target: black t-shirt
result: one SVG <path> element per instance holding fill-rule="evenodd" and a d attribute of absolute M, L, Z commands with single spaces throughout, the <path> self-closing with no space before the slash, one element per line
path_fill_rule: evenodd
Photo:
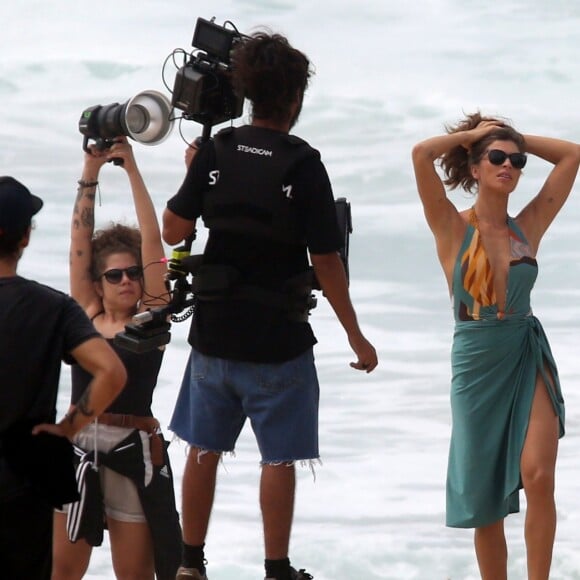
<path fill-rule="evenodd" d="M 61 363 L 72 350 L 90 338 L 99 335 L 81 307 L 70 296 L 39 283 L 18 277 L 0 278 L 0 434 L 20 419 L 32 419 L 37 412 L 40 417 L 46 408 L 51 409 L 49 402 L 55 400 L 60 377 Z"/>
<path fill-rule="evenodd" d="M 98 334 L 82 309 L 72 298 L 63 293 L 33 281 L 18 277 L 0 278 L 0 448 L 2 436 L 8 429 L 20 423 L 33 421 L 44 422 L 53 422 L 62 361 L 79 345 Z M 12 493 L 19 484 L 7 469 L 0 450 L 0 499 Z"/>
<path fill-rule="evenodd" d="M 210 229 L 204 253 L 204 264 L 223 264 L 235 267 L 241 274 L 241 282 L 278 290 L 285 281 L 305 271 L 309 266 L 308 253 L 321 254 L 337 252 L 342 244 L 338 227 L 332 190 L 327 172 L 317 155 L 300 161 L 284 178 L 284 187 L 291 186 L 292 199 L 306 241 L 304 245 L 279 242 L 258 236 Z M 279 309 L 247 300 L 233 299 L 214 302 L 198 301 L 189 336 L 189 343 L 202 353 L 221 358 L 257 362 L 281 362 L 296 357 L 317 342 L 308 322 L 292 321 Z M 196 219 L 203 215 L 204 196 L 211 195 L 211 186 L 217 167 L 216 152 L 212 141 L 203 145 L 194 160 L 178 193 L 168 202 L 167 207 L 175 214 L 186 219 Z M 258 128 L 254 131 L 271 131 Z"/>

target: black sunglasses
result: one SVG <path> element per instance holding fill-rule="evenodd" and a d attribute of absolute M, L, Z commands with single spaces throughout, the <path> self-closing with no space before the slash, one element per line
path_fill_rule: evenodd
<path fill-rule="evenodd" d="M 493 149 L 488 151 L 487 155 L 489 160 L 491 164 L 496 165 L 501 165 L 509 158 L 511 165 L 516 169 L 522 169 L 525 167 L 527 160 L 527 155 L 519 152 L 513 153 L 508 154 L 502 150 L 497 149 Z"/>
<path fill-rule="evenodd" d="M 113 268 L 104 272 L 101 276 L 105 278 L 109 283 L 113 284 L 117 284 L 121 282 L 124 272 L 131 281 L 136 281 L 141 279 L 143 274 L 143 270 L 141 266 L 135 265 L 124 269 Z"/>

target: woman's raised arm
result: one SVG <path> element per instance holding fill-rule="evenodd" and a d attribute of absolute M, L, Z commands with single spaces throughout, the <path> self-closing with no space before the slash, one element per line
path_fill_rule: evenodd
<path fill-rule="evenodd" d="M 140 307 L 141 312 L 150 307 L 167 303 L 168 299 L 167 290 L 165 284 L 165 276 L 167 269 L 159 224 L 153 203 L 133 155 L 132 148 L 125 137 L 111 147 L 109 155 L 112 158 L 119 158 L 123 160 L 123 167 L 128 175 L 138 223 L 141 234 L 141 255 L 144 271 L 144 292 Z"/>
<path fill-rule="evenodd" d="M 80 304 L 90 317 L 94 316 L 101 308 L 101 300 L 95 289 L 91 273 L 91 246 L 95 220 L 94 213 L 95 199 L 100 169 L 107 160 L 106 153 L 92 147 L 90 152 L 85 153 L 83 169 L 78 184 L 77 196 L 75 201 L 71 223 L 71 237 L 69 261 L 70 275 L 70 289 L 71 295 Z"/>
<path fill-rule="evenodd" d="M 539 157 L 554 165 L 538 194 L 527 204 L 517 217 L 518 221 L 527 233 L 529 240 L 537 248 L 542 237 L 566 201 L 571 191 L 575 181 L 580 163 L 580 145 L 568 141 L 533 135 L 525 135 L 526 149 L 529 153 Z"/>

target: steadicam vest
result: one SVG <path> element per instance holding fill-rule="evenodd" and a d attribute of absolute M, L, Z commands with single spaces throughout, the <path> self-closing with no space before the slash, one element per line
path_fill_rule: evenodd
<path fill-rule="evenodd" d="M 205 195 L 202 215 L 205 225 L 210 229 L 254 235 L 277 241 L 295 244 L 305 244 L 292 203 L 292 183 L 285 183 L 285 178 L 297 163 L 309 157 L 319 157 L 319 153 L 300 138 L 267 130 L 247 126 L 239 128 L 229 128 L 221 131 L 215 136 L 214 141 L 219 178 Z"/>
<path fill-rule="evenodd" d="M 305 246 L 306 242 L 293 206 L 292 184 L 285 182 L 286 175 L 301 161 L 308 158 L 319 158 L 319 153 L 300 138 L 272 131 L 245 126 L 240 128 L 231 128 L 220 131 L 214 138 L 218 176 L 214 174 L 212 187 L 205 193 L 202 214 L 205 225 L 211 230 L 253 235 L 264 239 L 266 244 L 268 240 Z M 312 268 L 285 282 L 283 287 L 278 290 L 267 289 L 250 283 L 239 284 L 239 272 L 231 266 L 216 264 L 205 265 L 202 259 L 198 261 L 192 284 L 192 289 L 197 299 L 202 301 L 221 300 L 229 298 L 246 300 L 282 309 L 291 320 L 307 321 L 309 310 L 315 307 L 317 300 L 311 295 L 312 281 Z"/>

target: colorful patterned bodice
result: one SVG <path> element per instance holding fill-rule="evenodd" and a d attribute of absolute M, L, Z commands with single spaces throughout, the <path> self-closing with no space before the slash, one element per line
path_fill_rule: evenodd
<path fill-rule="evenodd" d="M 530 293 L 537 277 L 537 262 L 533 256 L 526 238 L 512 218 L 507 217 L 511 255 L 508 276 L 505 313 L 498 308 L 498 300 L 495 291 L 493 273 L 482 242 L 476 219 L 471 219 L 467 227 L 465 236 L 456 261 L 453 275 L 452 296 L 455 321 L 466 321 L 494 319 L 517 315 L 526 316 L 531 312 Z M 472 216 L 476 215 L 472 209 Z"/>

